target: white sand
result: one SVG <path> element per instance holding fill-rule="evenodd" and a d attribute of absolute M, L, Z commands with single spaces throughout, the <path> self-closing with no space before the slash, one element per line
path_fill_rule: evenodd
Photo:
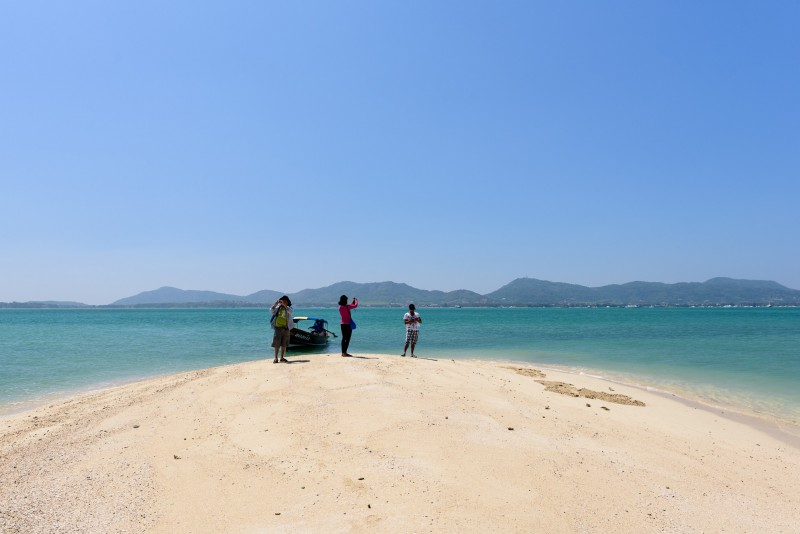
<path fill-rule="evenodd" d="M 415 359 L 373 355 L 360 358 L 314 355 L 292 357 L 292 365 L 255 362 L 160 378 L 92 394 L 0 420 L 0 532 L 614 532 L 800 532 L 800 449 L 752 427 L 659 395 L 589 377 L 548 371 L 544 379 L 517 373 L 512 365 L 490 362 Z M 559 381 L 599 392 L 621 394 L 645 403 L 645 407 L 550 392 L 536 380 Z"/>

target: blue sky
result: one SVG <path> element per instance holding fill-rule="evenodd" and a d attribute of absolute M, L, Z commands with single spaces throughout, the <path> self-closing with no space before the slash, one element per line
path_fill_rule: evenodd
<path fill-rule="evenodd" d="M 166 285 L 241 294 L 267 289 L 291 292 L 347 280 L 369 282 L 392 280 L 425 289 L 492 291 L 521 276 L 594 286 L 638 280 L 663 282 L 702 281 L 715 276 L 772 280 L 800 289 L 800 2 L 606 1 L 388 2 L 5 1 L 0 11 L 0 301 L 69 300 L 100 304 Z"/>

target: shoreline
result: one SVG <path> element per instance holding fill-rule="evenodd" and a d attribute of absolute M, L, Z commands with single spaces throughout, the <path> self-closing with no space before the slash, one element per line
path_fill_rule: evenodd
<path fill-rule="evenodd" d="M 557 371 L 526 363 L 420 358 L 365 354 L 353 358 L 296 356 L 291 365 L 259 360 L 158 377 L 94 392 L 0 420 L 0 479 L 5 491 L 0 497 L 0 531 L 43 532 L 56 530 L 165 532 L 261 531 L 265 530 L 350 532 L 455 531 L 789 531 L 800 522 L 800 483 L 794 475 L 800 468 L 800 450 L 758 429 L 652 392 L 586 375 Z M 579 398 L 549 388 L 563 382 L 582 389 Z"/>
<path fill-rule="evenodd" d="M 200 368 L 181 371 L 142 376 L 142 375 L 122 379 L 99 382 L 76 388 L 44 393 L 37 397 L 16 401 L 0 403 L 0 422 L 5 418 L 21 414 L 41 408 L 45 406 L 65 403 L 83 396 L 102 393 L 106 391 L 156 379 L 176 376 L 195 371 L 200 371 L 206 368 Z M 208 369 L 230 365 L 238 365 L 247 361 L 210 367 Z"/>

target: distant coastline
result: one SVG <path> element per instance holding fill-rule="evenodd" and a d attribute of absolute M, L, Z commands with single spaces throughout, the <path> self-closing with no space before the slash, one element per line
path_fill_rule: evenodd
<path fill-rule="evenodd" d="M 800 307 L 800 290 L 792 289 L 773 281 L 745 280 L 726 278 L 714 278 L 704 282 L 686 282 L 671 284 L 652 282 L 634 282 L 596 287 L 592 287 L 527 278 L 519 278 L 495 291 L 483 295 L 469 290 L 443 291 L 418 289 L 403 283 L 389 282 L 358 283 L 354 282 L 341 282 L 318 289 L 305 289 L 295 293 L 287 292 L 297 307 L 332 307 L 341 294 L 358 296 L 361 305 L 369 307 L 403 307 L 412 302 L 423 307 L 689 307 Z M 263 290 L 244 296 L 197 290 L 187 290 L 171 287 L 164 287 L 101 305 L 89 305 L 77 302 L 41 301 L 17 302 L 0 302 L 0 308 L 27 309 L 114 308 L 261 308 L 270 305 L 285 292 L 273 290 Z"/>

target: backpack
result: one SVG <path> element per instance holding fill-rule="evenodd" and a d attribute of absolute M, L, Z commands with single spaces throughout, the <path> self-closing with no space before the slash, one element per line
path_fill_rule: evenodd
<path fill-rule="evenodd" d="M 287 317 L 287 311 L 284 306 L 280 306 L 275 315 L 275 327 L 279 328 L 281 327 L 285 328 L 288 326 Z"/>

